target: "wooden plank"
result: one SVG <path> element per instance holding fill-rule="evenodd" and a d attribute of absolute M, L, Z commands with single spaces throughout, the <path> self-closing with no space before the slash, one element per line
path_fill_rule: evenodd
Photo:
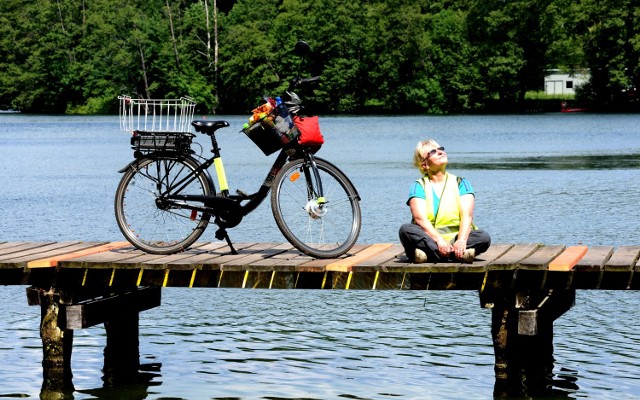
<path fill-rule="evenodd" d="M 358 272 L 363 271 L 368 271 L 370 270 L 375 271 L 379 265 L 389 261 L 395 260 L 396 258 L 404 255 L 404 247 L 400 244 L 393 244 L 392 246 L 377 254 L 369 258 L 363 260 L 357 263 L 353 266 L 353 270 Z"/>
<path fill-rule="evenodd" d="M 516 244 L 503 255 L 492 262 L 488 266 L 488 270 L 509 270 L 516 269 L 520 262 L 521 261 L 536 251 L 541 245 L 534 243 L 529 243 L 527 244 Z"/>
<path fill-rule="evenodd" d="M 489 265 L 509 251 L 510 249 L 514 247 L 514 244 L 506 243 L 500 243 L 496 244 L 492 244 L 486 252 L 478 255 L 472 264 L 469 265 L 470 268 L 478 268 L 482 267 L 484 270 Z"/>
<path fill-rule="evenodd" d="M 296 249 L 291 249 L 276 255 L 268 259 L 257 261 L 251 265 L 259 268 L 268 266 L 274 270 L 279 271 L 295 271 L 298 266 L 314 259 L 309 256 L 305 255 Z"/>
<path fill-rule="evenodd" d="M 410 263 L 405 255 L 400 255 L 392 260 L 387 261 L 381 264 L 377 267 L 377 271 L 389 273 L 392 272 L 403 273 L 407 272 L 414 273 L 422 273 L 429 272 L 442 267 L 446 267 L 449 263 L 432 263 L 428 262 L 424 263 Z"/>
<path fill-rule="evenodd" d="M 452 272 L 456 273 L 455 279 L 462 281 L 464 274 L 474 274 L 483 273 L 487 271 L 490 264 L 497 259 L 509 251 L 515 244 L 494 244 L 484 253 L 477 256 L 473 263 L 456 263 L 455 268 L 450 270 L 442 269 L 436 272 Z"/>
<path fill-rule="evenodd" d="M 589 247 L 587 252 L 582 259 L 578 261 L 574 268 L 574 271 L 579 272 L 595 272 L 603 270 L 605 264 L 609 259 L 612 256 L 614 248 L 611 246 L 595 246 L 593 247 Z"/>
<path fill-rule="evenodd" d="M 351 248 L 350 252 L 337 259 L 313 259 L 300 265 L 296 267 L 296 270 L 300 272 L 325 272 L 327 266 L 342 259 L 355 256 L 356 255 L 370 246 L 366 245 L 360 244 L 356 244 Z"/>
<path fill-rule="evenodd" d="M 57 266 L 60 261 L 81 257 L 83 256 L 96 254 L 129 246 L 129 242 L 113 242 L 100 245 L 92 244 L 88 243 L 79 245 L 77 250 L 72 250 L 73 245 L 66 249 L 72 251 L 62 254 L 54 255 L 49 257 L 27 262 L 27 268 L 38 268 L 53 267 Z"/>
<path fill-rule="evenodd" d="M 133 312 L 141 312 L 159 306 L 161 302 L 161 290 L 157 287 L 146 287 L 129 292 L 101 298 L 93 299 L 76 304 L 66 306 L 66 320 L 64 324 L 64 329 L 83 329 L 112 320 L 121 315 Z"/>
<path fill-rule="evenodd" d="M 0 254 L 4 254 L 2 252 L 8 248 L 10 249 L 19 244 L 23 243 L 25 242 L 7 242 L 3 241 L 1 242 L 0 243 Z"/>
<path fill-rule="evenodd" d="M 637 262 L 640 255 L 640 246 L 621 246 L 615 251 L 611 257 L 606 263 L 604 267 L 605 271 L 611 271 L 609 272 L 619 271 L 624 272 L 633 270 L 636 262 Z"/>
<path fill-rule="evenodd" d="M 221 265 L 221 269 L 225 271 L 242 270 L 250 270 L 249 265 L 260 260 L 268 258 L 286 251 L 288 246 L 278 243 L 261 243 L 250 248 L 251 253 L 239 258 L 235 258 Z"/>
<path fill-rule="evenodd" d="M 185 258 L 174 260 L 167 266 L 175 269 L 184 268 L 192 268 L 211 270 L 219 270 L 219 265 L 215 264 L 214 260 L 228 256 L 233 257 L 237 257 L 230 254 L 230 248 L 223 242 L 214 242 L 207 245 L 200 250 L 195 252 L 198 254 L 190 254 L 190 256 Z M 234 247 L 238 252 L 242 252 L 246 248 L 256 244 L 254 243 L 234 243 Z"/>
<path fill-rule="evenodd" d="M 365 248 L 361 251 L 352 256 L 335 261 L 326 265 L 326 270 L 330 271 L 347 272 L 352 271 L 352 267 L 360 262 L 364 261 L 378 254 L 391 247 L 394 244 L 388 243 L 377 243 Z"/>
<path fill-rule="evenodd" d="M 230 254 L 230 249 L 226 243 L 227 242 L 217 241 L 215 242 L 209 242 L 196 248 L 192 248 L 181 254 L 186 254 L 187 258 L 175 258 L 170 262 L 165 264 L 168 268 L 183 269 L 187 267 L 196 268 L 202 268 L 202 260 L 208 260 L 217 257 L 219 257 Z M 254 243 L 239 243 L 233 245 L 237 250 L 241 250 L 252 245 Z"/>
<path fill-rule="evenodd" d="M 55 243 L 56 242 L 26 242 L 23 241 L 19 242 L 6 242 L 0 245 L 0 259 L 6 258 L 3 256 L 21 251 L 36 247 L 39 247 Z"/>
<path fill-rule="evenodd" d="M 565 245 L 546 245 L 538 248 L 532 254 L 518 262 L 518 269 L 529 270 L 547 270 L 550 263 L 564 251 L 566 247 Z"/>
<path fill-rule="evenodd" d="M 548 269 L 551 271 L 567 271 L 572 270 L 577 263 L 585 256 L 588 250 L 588 246 L 570 246 L 549 264 Z"/>
<path fill-rule="evenodd" d="M 95 268 L 93 269 L 102 268 L 112 268 L 112 264 L 117 261 L 138 256 L 144 253 L 132 246 L 122 247 L 124 248 L 115 249 L 105 252 L 78 257 L 73 259 L 60 261 L 57 267 L 64 268 Z"/>
<path fill-rule="evenodd" d="M 0 256 L 0 263 L 16 264 L 17 262 L 21 262 L 25 260 L 25 257 L 30 257 L 30 259 L 34 259 L 38 257 L 38 254 L 80 243 L 82 242 L 45 242 L 41 243 L 26 243 L 18 247 L 18 251 L 8 253 L 4 255 Z"/>
<path fill-rule="evenodd" d="M 294 270 L 290 267 L 285 269 L 275 268 L 274 266 L 283 260 L 289 259 L 302 255 L 298 250 L 294 249 L 292 245 L 288 243 L 280 243 L 262 252 L 251 255 L 237 261 L 241 261 L 243 265 L 234 266 L 237 268 L 248 271 L 273 271 Z M 227 263 L 224 267 L 227 271 L 234 267 L 233 263 Z"/>
<path fill-rule="evenodd" d="M 104 244 L 106 242 L 60 242 L 50 245 L 28 250 L 12 255 L 11 259 L 6 261 L 7 263 L 22 267 L 27 267 L 28 262 L 40 259 L 59 256 L 64 254 L 81 250 L 86 248 Z"/>
<path fill-rule="evenodd" d="M 177 253 L 165 255 L 161 255 L 145 253 L 143 252 L 136 257 L 124 260 L 114 262 L 113 267 L 116 268 L 127 268 L 151 270 L 152 269 L 158 270 L 169 269 L 182 270 L 193 269 L 192 264 L 180 262 L 183 260 L 198 254 L 202 254 L 207 251 L 202 249 L 203 248 L 208 249 L 207 243 L 200 242 L 193 245 L 188 249 Z M 171 264 L 172 268 L 169 267 Z"/>
<path fill-rule="evenodd" d="M 275 247 L 285 251 L 275 254 L 270 257 L 257 260 L 250 263 L 247 267 L 253 267 L 261 269 L 272 267 L 284 260 L 289 260 L 302 255 L 302 253 L 296 249 L 289 243 L 284 243 Z"/>
<path fill-rule="evenodd" d="M 245 243 L 243 244 L 233 244 L 239 254 L 225 254 L 223 253 L 219 255 L 211 257 L 202 262 L 202 267 L 209 269 L 220 269 L 227 263 L 233 263 L 237 265 L 237 260 L 245 257 L 248 255 L 254 254 L 263 250 L 275 246 L 271 243 Z"/>

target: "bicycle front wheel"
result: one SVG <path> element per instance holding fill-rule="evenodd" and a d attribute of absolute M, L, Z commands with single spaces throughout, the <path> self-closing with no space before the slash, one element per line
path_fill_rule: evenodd
<path fill-rule="evenodd" d="M 157 254 L 171 254 L 185 250 L 199 238 L 207 227 L 210 218 L 209 214 L 189 209 L 187 202 L 170 201 L 166 196 L 174 194 L 210 195 L 212 189 L 206 174 L 202 171 L 194 173 L 199 164 L 190 158 L 167 156 L 143 158 L 132 164 L 124 173 L 116 192 L 115 201 L 115 213 L 118 226 L 128 241 L 138 248 L 148 253 Z"/>
<path fill-rule="evenodd" d="M 361 224 L 361 214 L 358 194 L 348 178 L 334 165 L 317 157 L 315 161 L 320 182 L 316 181 L 316 176 L 309 162 L 301 159 L 287 163 L 276 176 L 271 194 L 271 206 L 278 227 L 289 242 L 303 253 L 316 258 L 334 258 L 345 254 L 355 243 L 359 235 Z M 319 195 L 319 183 L 323 188 L 323 196 Z"/>

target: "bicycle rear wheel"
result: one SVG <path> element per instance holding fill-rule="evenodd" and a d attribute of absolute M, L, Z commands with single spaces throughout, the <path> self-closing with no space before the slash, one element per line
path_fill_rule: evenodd
<path fill-rule="evenodd" d="M 208 224 L 211 215 L 183 207 L 187 202 L 168 201 L 166 196 L 170 194 L 179 194 L 202 195 L 209 195 L 213 189 L 207 176 L 203 171 L 190 176 L 199 165 L 195 160 L 177 156 L 160 156 L 140 159 L 125 171 L 116 192 L 115 201 L 115 212 L 118 226 L 128 241 L 138 248 L 148 253 L 157 254 L 171 254 L 185 250 L 201 236 Z"/>
<path fill-rule="evenodd" d="M 318 196 L 318 183 L 309 162 L 301 159 L 287 163 L 275 178 L 271 194 L 272 211 L 279 228 L 288 241 L 303 253 L 318 258 L 334 258 L 345 254 L 355 243 L 359 235 L 361 224 L 361 213 L 357 191 L 346 176 L 334 165 L 317 157 L 315 161 L 323 190 L 323 197 Z"/>

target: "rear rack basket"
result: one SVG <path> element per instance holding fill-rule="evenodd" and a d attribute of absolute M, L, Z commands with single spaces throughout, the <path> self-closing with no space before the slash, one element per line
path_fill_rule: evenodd
<path fill-rule="evenodd" d="M 190 97 L 182 97 L 178 99 L 138 99 L 123 95 L 118 97 L 120 104 L 119 110 L 120 122 L 120 130 L 132 133 L 135 131 L 140 132 L 175 132 L 185 133 L 190 131 L 190 122 L 192 121 L 196 102 Z"/>

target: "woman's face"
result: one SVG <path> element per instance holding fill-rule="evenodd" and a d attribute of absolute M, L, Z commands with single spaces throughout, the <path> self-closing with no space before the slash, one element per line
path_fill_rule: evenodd
<path fill-rule="evenodd" d="M 424 159 L 424 163 L 427 168 L 436 167 L 448 164 L 448 160 L 447 155 L 443 147 L 434 145 L 431 146 L 427 146 L 422 154 Z"/>

